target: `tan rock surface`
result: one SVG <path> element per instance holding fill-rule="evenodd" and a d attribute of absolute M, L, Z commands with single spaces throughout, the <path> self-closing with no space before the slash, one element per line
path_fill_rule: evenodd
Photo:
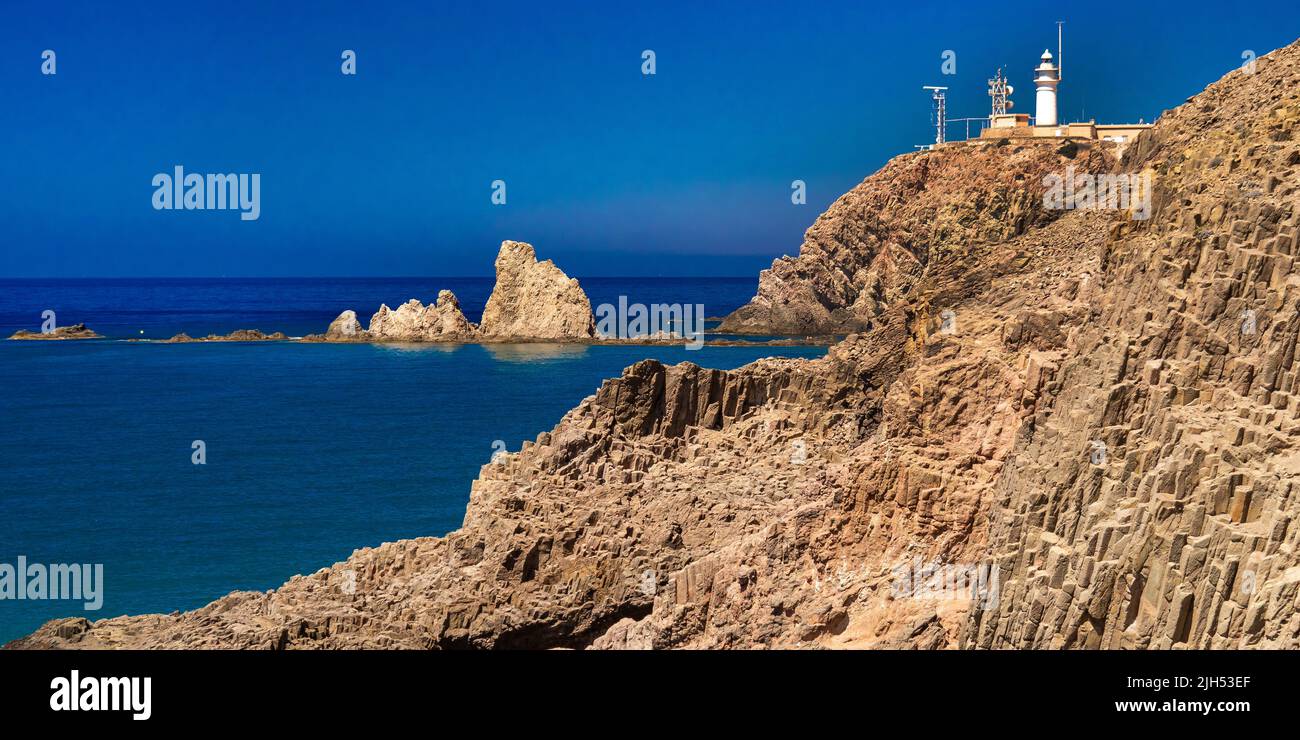
<path fill-rule="evenodd" d="M 393 310 L 384 305 L 372 316 L 368 330 L 370 338 L 380 341 L 406 341 L 417 342 L 464 341 L 476 337 L 476 327 L 466 319 L 454 294 L 448 290 L 441 290 L 435 304 L 425 307 L 420 301 L 413 299 Z"/>
<path fill-rule="evenodd" d="M 43 340 L 47 341 L 58 340 L 95 339 L 103 337 L 86 327 L 84 323 L 74 325 L 58 327 L 49 332 L 35 332 L 27 330 L 19 330 L 8 338 L 12 340 Z"/>
<path fill-rule="evenodd" d="M 1067 164 L 1082 173 L 1105 171 L 1112 161 L 1099 147 L 1064 147 L 1049 142 L 1004 143 L 991 141 L 956 145 L 899 156 L 837 200 L 807 231 L 797 258 L 781 257 L 760 274 L 757 296 L 723 320 L 718 332 L 809 335 L 842 334 L 868 330 L 878 315 L 893 304 L 904 300 L 931 261 L 961 258 L 946 251 L 1002 241 L 1051 222 L 1063 212 L 1043 208 L 1041 180 L 1045 174 L 1062 172 Z"/>
<path fill-rule="evenodd" d="M 331 341 L 360 341 L 369 339 L 369 334 L 361 325 L 355 312 L 349 309 L 344 311 L 329 325 L 324 338 Z"/>
<path fill-rule="evenodd" d="M 495 262 L 496 283 L 484 310 L 480 330 L 484 338 L 589 339 L 595 336 L 595 321 L 589 299 L 576 280 L 570 278 L 549 260 L 538 262 L 532 245 L 523 242 L 503 241 Z"/>
<path fill-rule="evenodd" d="M 479 473 L 462 527 L 446 536 L 387 543 L 266 593 L 234 593 L 190 613 L 51 622 L 10 647 L 436 648 L 441 647 L 785 647 L 1049 648 L 1300 647 L 1300 357 L 1300 277 L 1294 267 L 1300 224 L 1300 44 L 1260 58 L 1253 77 L 1235 71 L 1167 116 L 1126 151 L 1124 169 L 1153 174 L 1155 213 L 1145 222 L 1114 212 L 1076 211 L 1038 216 L 1021 195 L 1007 200 L 993 150 L 961 149 L 981 165 L 961 187 L 974 203 L 1002 201 L 1025 222 L 1003 238 L 973 239 L 969 225 L 932 232 L 908 269 L 882 270 L 869 328 L 837 344 L 820 360 L 766 359 L 730 372 L 639 362 L 580 403 L 550 431 Z M 899 567 L 997 565 L 999 589 L 992 601 L 899 591 Z M 877 265 L 879 235 L 907 231 L 884 217 L 861 228 L 859 266 Z M 1052 149 L 1009 155 L 1030 168 L 1051 166 Z"/>
<path fill-rule="evenodd" d="M 268 334 L 256 329 L 249 330 L 236 330 L 226 335 L 219 335 L 211 334 L 204 337 L 194 338 L 183 332 L 163 341 L 163 343 L 223 342 L 288 341 L 289 337 L 282 332 L 275 332 Z"/>

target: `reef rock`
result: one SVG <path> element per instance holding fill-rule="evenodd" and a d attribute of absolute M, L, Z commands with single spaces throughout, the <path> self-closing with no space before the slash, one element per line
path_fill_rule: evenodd
<path fill-rule="evenodd" d="M 495 262 L 496 284 L 485 308 L 479 330 L 484 338 L 583 340 L 595 337 L 595 322 L 589 299 L 576 280 L 570 278 L 550 261 L 537 261 L 533 247 L 526 243 L 506 240 L 502 243 Z"/>
<path fill-rule="evenodd" d="M 369 338 L 368 332 L 363 329 L 354 310 L 349 309 L 342 312 L 329 326 L 325 334 L 326 339 L 332 341 L 361 341 Z"/>
<path fill-rule="evenodd" d="M 441 290 L 435 303 L 426 307 L 414 298 L 394 310 L 383 304 L 372 317 L 367 331 L 371 339 L 379 341 L 436 342 L 454 342 L 471 340 L 477 335 L 476 327 L 466 319 L 454 294 L 448 290 Z M 336 323 L 344 318 L 345 314 Z"/>
<path fill-rule="evenodd" d="M 100 335 L 86 327 L 83 322 L 75 325 L 58 327 L 49 332 L 34 332 L 27 330 L 19 330 L 8 338 L 12 340 L 60 340 L 93 339 L 103 338 Z"/>
<path fill-rule="evenodd" d="M 183 332 L 178 334 L 163 342 L 168 343 L 215 342 L 288 341 L 289 337 L 282 332 L 276 332 L 268 334 L 256 329 L 249 330 L 236 330 L 226 335 L 219 335 L 211 334 L 204 337 L 194 338 Z"/>

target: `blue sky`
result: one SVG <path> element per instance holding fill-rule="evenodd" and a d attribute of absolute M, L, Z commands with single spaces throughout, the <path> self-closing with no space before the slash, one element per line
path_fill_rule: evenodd
<path fill-rule="evenodd" d="M 502 2 L 488 3 L 229 2 L 215 3 L 6 3 L 0 22 L 0 277 L 489 275 L 501 239 L 527 240 L 573 275 L 752 275 L 782 254 L 796 254 L 803 232 L 829 203 L 892 157 L 932 138 L 925 84 L 948 85 L 950 117 L 987 115 L 986 80 L 998 65 L 1007 67 L 1019 112 L 1032 112 L 1031 70 L 1044 47 L 1054 47 L 1057 12 L 1026 3 L 1001 16 L 998 3 L 582 2 Z M 1122 15 L 1068 12 L 1061 115 L 1110 122 L 1149 121 L 1240 64 L 1244 49 L 1263 54 L 1300 36 L 1300 16 L 1263 3 L 1138 3 Z M 192 172 L 261 173 L 261 218 L 242 222 L 235 211 L 154 211 L 152 177 L 176 165 Z M 957 75 L 940 74 L 941 54 L 949 48 L 957 53 Z M 339 72 L 344 48 L 357 52 L 357 76 Z M 790 182 L 807 182 L 808 204 L 790 203 Z M 39 73 L 44 49 L 57 52 L 57 75 Z M 491 182 L 506 181 L 507 205 L 491 204 Z M 644 49 L 656 51 L 657 74 L 641 75 Z"/>

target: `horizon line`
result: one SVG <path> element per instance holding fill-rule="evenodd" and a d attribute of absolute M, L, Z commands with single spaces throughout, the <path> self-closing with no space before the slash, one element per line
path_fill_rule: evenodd
<path fill-rule="evenodd" d="M 229 276 L 167 275 L 165 276 L 22 276 L 18 277 L 0 276 L 0 281 L 73 280 L 303 280 L 369 280 L 398 279 L 495 279 L 496 275 L 375 275 L 353 276 L 305 275 L 266 276 L 244 275 Z M 711 279 L 757 279 L 758 275 L 685 275 L 681 276 L 657 275 L 572 275 L 576 279 L 662 279 L 669 280 L 692 279 L 706 280 Z"/>

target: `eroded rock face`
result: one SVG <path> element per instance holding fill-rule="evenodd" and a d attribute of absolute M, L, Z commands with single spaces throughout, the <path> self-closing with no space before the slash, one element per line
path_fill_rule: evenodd
<path fill-rule="evenodd" d="M 455 295 L 449 290 L 441 290 L 435 305 L 425 306 L 415 298 L 393 310 L 384 304 L 372 317 L 368 329 L 363 330 L 353 311 L 344 311 L 331 325 L 322 339 L 328 341 L 429 342 L 503 342 L 521 340 L 585 341 L 595 337 L 595 322 L 588 299 L 576 280 L 569 278 L 550 261 L 538 262 L 532 246 L 522 242 L 504 241 L 495 262 L 496 283 L 485 308 L 481 327 L 466 320 Z"/>
<path fill-rule="evenodd" d="M 523 242 L 503 241 L 495 262 L 496 284 L 484 310 L 479 331 L 486 338 L 589 339 L 595 336 L 595 322 L 589 299 L 576 280 L 570 278 L 549 260 L 538 262 L 532 245 Z"/>
<path fill-rule="evenodd" d="M 1300 48 L 1295 44 L 1261 58 L 1254 76 L 1235 71 L 1169 114 L 1125 152 L 1125 169 L 1153 173 L 1156 212 L 1150 221 L 1121 223 L 1103 248 L 1091 318 L 1075 330 L 1045 386 L 1053 401 L 1032 418 L 1034 432 L 1019 445 L 990 502 L 990 553 L 1008 574 L 999 608 L 974 615 L 964 627 L 961 644 L 970 647 L 1238 648 L 1300 646 L 1300 477 L 1300 384 L 1297 379 L 1297 338 L 1300 334 L 1300 277 L 1295 266 L 1300 225 Z"/>
<path fill-rule="evenodd" d="M 846 338 L 818 360 L 767 359 L 727 372 L 647 361 L 629 367 L 517 453 L 484 467 L 473 485 L 463 526 L 446 536 L 387 543 L 266 593 L 237 592 L 191 613 L 51 622 L 10 647 L 436 648 L 449 647 L 730 648 L 769 647 L 1066 648 L 1300 647 L 1300 356 L 1300 282 L 1294 263 L 1300 231 L 1300 45 L 1259 58 L 1253 77 L 1235 72 L 1166 117 L 1127 150 L 1124 168 L 1151 173 L 1155 194 L 1149 222 L 1106 211 L 1070 211 L 1001 241 L 967 241 L 964 228 L 931 245 L 922 270 L 907 273 L 908 290 L 877 307 L 869 330 Z M 969 565 L 996 567 L 998 592 L 978 598 L 916 588 L 910 575 Z"/>
<path fill-rule="evenodd" d="M 329 326 L 325 334 L 325 339 L 333 341 L 357 341 L 370 338 L 367 332 L 363 329 L 354 310 L 349 309 L 342 312 Z"/>
<path fill-rule="evenodd" d="M 393 310 L 384 305 L 372 316 L 368 331 L 370 338 L 381 341 L 405 341 L 418 342 L 463 341 L 474 338 L 477 334 L 476 327 L 466 319 L 454 294 L 448 290 L 441 290 L 435 304 L 425 307 L 420 301 L 413 299 Z"/>
<path fill-rule="evenodd" d="M 957 259 L 973 245 L 1000 242 L 1055 220 L 1062 212 L 1044 208 L 1042 178 L 1071 166 L 1080 173 L 1105 171 L 1112 161 L 1100 148 L 1080 147 L 1062 152 L 1058 144 L 1047 142 L 956 144 L 935 150 L 899 156 L 840 198 L 807 231 L 797 258 L 782 257 L 760 275 L 758 292 L 750 302 L 723 319 L 719 332 L 808 335 L 843 334 L 868 330 L 876 317 L 890 305 L 904 300 L 932 259 Z"/>

